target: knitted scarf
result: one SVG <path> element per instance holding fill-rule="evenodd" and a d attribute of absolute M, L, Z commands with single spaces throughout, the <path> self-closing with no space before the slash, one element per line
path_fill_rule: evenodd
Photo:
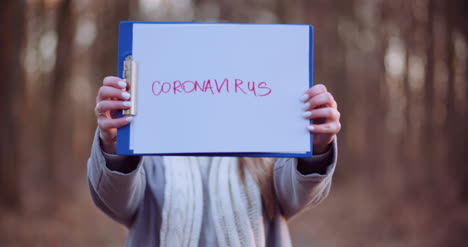
<path fill-rule="evenodd" d="M 166 185 L 165 183 L 164 202 L 162 214 L 162 222 L 160 234 L 160 246 L 164 247 L 169 246 L 198 246 L 201 230 L 204 203 L 209 203 L 212 211 L 212 218 L 219 246 L 248 247 L 265 245 L 265 238 L 263 224 L 261 195 L 257 185 L 249 173 L 245 170 L 245 186 L 238 174 L 238 159 L 233 157 L 214 157 L 209 171 L 209 179 L 208 184 L 210 196 L 209 202 L 203 201 L 203 188 L 198 161 L 197 157 L 164 157 Z"/>

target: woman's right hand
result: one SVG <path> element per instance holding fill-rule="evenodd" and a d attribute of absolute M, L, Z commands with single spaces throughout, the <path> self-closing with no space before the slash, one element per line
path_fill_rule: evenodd
<path fill-rule="evenodd" d="M 132 121 L 132 117 L 124 117 L 118 118 L 117 115 L 118 110 L 127 109 L 131 108 L 131 103 L 129 100 L 131 96 L 128 92 L 124 91 L 124 89 L 128 89 L 129 85 L 126 81 L 117 77 L 109 76 L 104 78 L 103 84 L 99 89 L 96 102 L 95 112 L 97 119 L 101 142 L 101 146 L 104 152 L 112 154 L 116 154 L 116 141 L 117 129 L 128 124 Z"/>

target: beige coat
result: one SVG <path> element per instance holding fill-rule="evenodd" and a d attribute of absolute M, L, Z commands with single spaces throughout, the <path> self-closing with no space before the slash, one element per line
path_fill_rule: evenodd
<path fill-rule="evenodd" d="M 102 211 L 115 220 L 127 226 L 129 233 L 125 246 L 159 246 L 159 232 L 161 225 L 161 215 L 164 199 L 164 189 L 165 185 L 163 159 L 159 156 L 150 156 L 136 157 L 104 154 L 100 147 L 99 136 L 96 132 L 88 164 L 88 178 L 91 195 L 94 202 Z M 266 246 L 291 246 L 291 241 L 287 223 L 288 220 L 303 210 L 317 204 L 325 198 L 329 193 L 333 174 L 337 159 L 336 139 L 327 153 L 306 159 L 282 158 L 277 161 L 274 168 L 274 185 L 277 201 L 276 217 L 270 222 L 264 214 L 264 225 L 266 240 Z M 200 246 L 208 245 L 207 243 L 199 242 Z M 303 168 L 298 170 L 298 165 Z"/>

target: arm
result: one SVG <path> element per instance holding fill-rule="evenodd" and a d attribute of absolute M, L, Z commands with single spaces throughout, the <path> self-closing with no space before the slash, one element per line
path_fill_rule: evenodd
<path fill-rule="evenodd" d="M 88 160 L 88 182 L 92 198 L 95 204 L 105 213 L 115 220 L 127 226 L 131 224 L 133 218 L 136 213 L 143 198 L 146 184 L 145 172 L 142 165 L 144 159 L 140 157 L 124 156 L 112 155 L 104 153 L 101 148 L 99 133 L 97 129 L 94 139 L 90 156 Z"/>
<path fill-rule="evenodd" d="M 314 156 L 307 159 L 296 159 L 290 158 L 284 159 L 280 159 L 276 162 L 274 170 L 274 186 L 278 203 L 285 217 L 289 219 L 303 210 L 319 203 L 326 198 L 330 190 L 333 173 L 336 165 L 337 157 L 337 145 L 335 139 L 330 147 L 330 149 L 323 154 Z"/>
<path fill-rule="evenodd" d="M 314 156 L 307 159 L 279 159 L 275 165 L 274 174 L 274 185 L 277 199 L 280 207 L 286 218 L 291 218 L 305 208 L 315 205 L 322 201 L 329 194 L 333 173 L 336 165 L 337 157 L 337 152 L 336 135 L 341 128 L 340 117 L 336 102 L 331 94 L 324 85 L 318 84 L 307 90 L 301 99 L 304 103 L 303 109 L 305 110 L 303 117 L 307 119 L 313 120 L 313 124 L 308 126 L 310 133 L 314 134 L 313 143 Z"/>
<path fill-rule="evenodd" d="M 121 223 L 129 226 L 143 198 L 146 182 L 145 171 L 141 166 L 144 161 L 143 158 L 126 156 L 113 155 L 115 152 L 117 129 L 128 124 L 133 119 L 130 117 L 124 117 L 118 118 L 117 113 L 119 110 L 128 109 L 131 105 L 129 93 L 124 91 L 128 86 L 127 82 L 117 77 L 110 76 L 103 79 L 103 85 L 99 88 L 96 100 L 95 114 L 97 118 L 98 128 L 95 135 L 90 156 L 88 160 L 88 178 L 89 186 L 92 198 L 96 205 L 112 218 Z"/>

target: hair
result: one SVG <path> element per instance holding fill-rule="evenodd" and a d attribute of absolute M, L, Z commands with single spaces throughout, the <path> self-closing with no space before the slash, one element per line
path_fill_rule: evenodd
<path fill-rule="evenodd" d="M 274 166 L 276 159 L 272 158 L 253 158 L 239 157 L 239 169 L 238 171 L 244 186 L 246 185 L 245 178 L 245 171 L 248 171 L 258 186 L 260 190 L 268 218 L 270 221 L 274 218 L 276 209 L 276 198 L 274 190 L 273 178 L 273 174 Z"/>

